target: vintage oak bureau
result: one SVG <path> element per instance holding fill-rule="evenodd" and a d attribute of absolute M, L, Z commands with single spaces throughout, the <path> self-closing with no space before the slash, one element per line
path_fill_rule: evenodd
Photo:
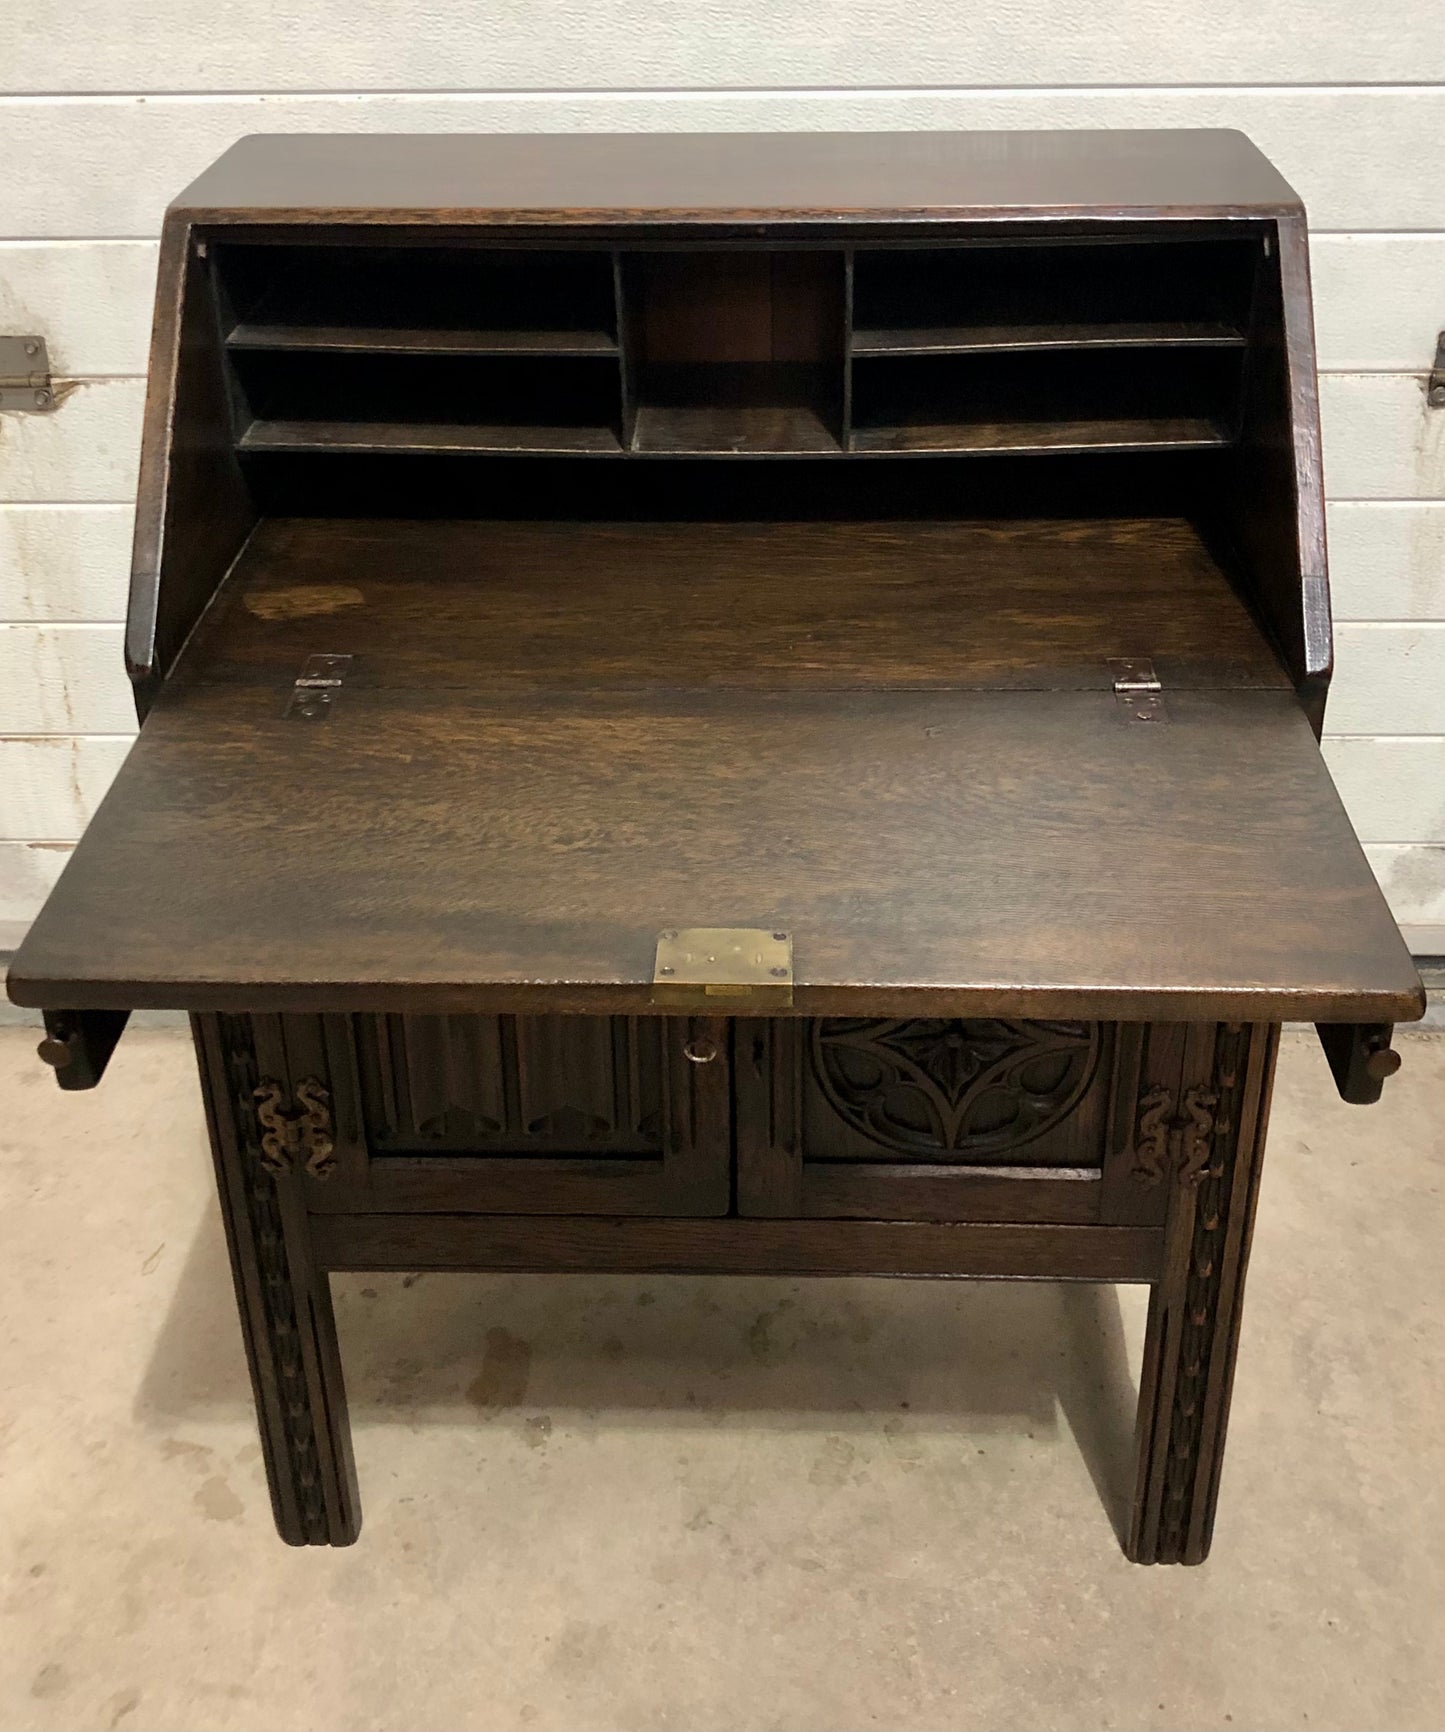
<path fill-rule="evenodd" d="M 327 1277 L 335 1270 L 695 1271 L 1062 1278 L 1151 1284 L 1129 1556 L 1197 1563 L 1209 1548 L 1279 1025 L 1313 1020 L 1344 1098 L 1367 1103 L 1397 1064 L 1390 1025 L 1421 1014 L 1423 993 L 1317 752 L 1331 659 L 1305 221 L 1297 196 L 1240 134 L 1175 132 L 893 136 L 277 137 L 242 140 L 178 199 L 164 225 L 127 640 L 141 736 L 12 967 L 11 995 L 46 1012 L 43 1053 L 66 1088 L 93 1086 L 133 1007 L 190 1010 L 277 1523 L 290 1543 L 350 1543 L 361 1523 Z"/>

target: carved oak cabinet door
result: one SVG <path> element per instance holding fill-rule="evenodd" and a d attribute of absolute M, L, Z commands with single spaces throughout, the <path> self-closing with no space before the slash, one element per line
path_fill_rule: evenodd
<path fill-rule="evenodd" d="M 334 1104 L 334 1157 L 327 1174 L 308 1174 L 308 1206 L 316 1213 L 386 1211 L 639 1215 L 725 1214 L 731 1195 L 731 1094 L 728 1025 L 716 1018 L 467 1015 L 366 1015 L 284 1019 L 293 1076 L 324 1076 Z"/>
<path fill-rule="evenodd" d="M 1137 1171 L 1137 1103 L 1141 1093 L 1175 1097 L 1184 1044 L 1183 1027 L 1011 1019 L 924 1019 L 827 1018 L 761 1021 L 737 1025 L 739 1208 L 745 1214 L 792 1217 L 1001 1221 L 1157 1225 L 1163 1220 L 1167 1191 L 1152 1173 Z"/>

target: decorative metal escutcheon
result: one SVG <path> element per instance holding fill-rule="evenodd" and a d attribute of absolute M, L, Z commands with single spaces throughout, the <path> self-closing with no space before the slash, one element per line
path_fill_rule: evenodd
<path fill-rule="evenodd" d="M 312 1179 L 324 1180 L 336 1168 L 329 1092 L 318 1078 L 308 1077 L 295 1086 L 295 1106 L 286 1107 L 284 1085 L 272 1079 L 263 1079 L 253 1091 L 263 1132 L 261 1140 L 261 1163 L 269 1173 L 280 1175 L 292 1172 L 299 1164 Z"/>

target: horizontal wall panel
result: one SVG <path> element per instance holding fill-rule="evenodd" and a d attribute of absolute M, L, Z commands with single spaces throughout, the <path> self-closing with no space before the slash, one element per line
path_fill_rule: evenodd
<path fill-rule="evenodd" d="M 0 739 L 0 840 L 41 841 L 73 841 L 79 838 L 129 751 L 130 739 L 125 737 L 55 736 L 46 738 Z"/>
<path fill-rule="evenodd" d="M 1333 499 L 1440 499 L 1445 492 L 1445 413 L 1427 406 L 1424 375 L 1336 373 L 1321 375 L 1320 388 L 1325 492 Z"/>
<path fill-rule="evenodd" d="M 1339 621 L 1378 620 L 1445 619 L 1445 502 L 1337 502 L 1328 507 L 1329 568 L 1334 616 Z"/>
<path fill-rule="evenodd" d="M 157 246 L 147 242 L 96 242 L 0 243 L 0 331 L 44 336 L 53 373 L 66 376 L 135 375 L 145 373 L 156 272 Z"/>
<path fill-rule="evenodd" d="M 1361 842 L 1428 842 L 1445 844 L 1445 738 L 1326 738 L 1322 753 Z"/>
<path fill-rule="evenodd" d="M 1326 712 L 1326 728 L 1331 735 L 1445 734 L 1445 625 L 1433 623 L 1387 624 L 1344 622 L 1335 627 L 1336 664 Z"/>
<path fill-rule="evenodd" d="M 137 379 L 58 382 L 56 408 L 48 413 L 0 415 L 0 502 L 132 502 L 137 483 L 145 381 Z"/>
<path fill-rule="evenodd" d="M 1445 847 L 1422 845 L 1382 845 L 1367 845 L 1364 852 L 1400 926 L 1438 926 L 1445 921 Z"/>
<path fill-rule="evenodd" d="M 1326 234 L 1315 237 L 1311 247 L 1318 361 L 1322 369 L 1426 372 L 1433 364 L 1437 335 L 1445 324 L 1445 234 L 1423 235 Z"/>
<path fill-rule="evenodd" d="M 134 513 L 129 505 L 11 505 L 0 505 L 0 622 L 82 621 L 115 623 L 125 617 Z"/>
<path fill-rule="evenodd" d="M 507 132 L 989 129 L 994 128 L 1235 127 L 1247 132 L 1301 192 L 1317 230 L 1445 230 L 1445 178 L 1438 173 L 1438 146 L 1445 129 L 1445 91 L 1430 88 L 1280 89 L 789 91 L 499 95 L 231 96 L 213 98 L 13 98 L 0 102 L 0 158 L 7 166 L 0 207 L 0 238 L 148 238 L 156 232 L 166 202 L 237 137 L 254 132 Z"/>
<path fill-rule="evenodd" d="M 1007 0 L 982 12 L 940 0 L 920 0 L 901 14 L 895 0 L 835 0 L 827 8 L 768 0 L 672 0 L 664 9 L 635 0 L 612 7 L 574 0 L 531 6 L 453 6 L 428 11 L 413 28 L 387 29 L 339 0 L 316 0 L 302 8 L 227 0 L 202 8 L 177 0 L 130 8 L 119 31 L 114 0 L 80 0 L 62 15 L 45 6 L 21 15 L 7 42 L 6 86 L 12 90 L 402 90 L 833 86 L 1147 84 L 1403 81 L 1445 77 L 1445 53 L 1430 0 L 1396 0 L 1364 10 L 1340 0 L 1259 7 L 1250 0 L 1223 0 L 1206 8 L 1166 8 L 1145 0 Z"/>
<path fill-rule="evenodd" d="M 135 726 L 135 713 L 123 660 L 123 629 L 118 626 L 58 626 L 0 625 L 0 735 L 27 734 L 128 733 Z"/>
<path fill-rule="evenodd" d="M 71 844 L 35 845 L 0 841 L 0 954 L 16 948 L 69 857 Z"/>

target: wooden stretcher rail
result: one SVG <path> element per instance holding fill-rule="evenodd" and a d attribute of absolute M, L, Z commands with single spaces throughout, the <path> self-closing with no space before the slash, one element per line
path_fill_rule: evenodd
<path fill-rule="evenodd" d="M 1047 1267 L 1049 1278 L 1117 1282 L 1156 1281 L 1162 1268 L 1163 1233 L 1151 1228 L 864 1221 L 716 1220 L 370 1214 L 313 1216 L 310 1230 L 318 1266 L 331 1271 L 442 1270 L 830 1275 L 956 1276 L 1026 1279 Z"/>

